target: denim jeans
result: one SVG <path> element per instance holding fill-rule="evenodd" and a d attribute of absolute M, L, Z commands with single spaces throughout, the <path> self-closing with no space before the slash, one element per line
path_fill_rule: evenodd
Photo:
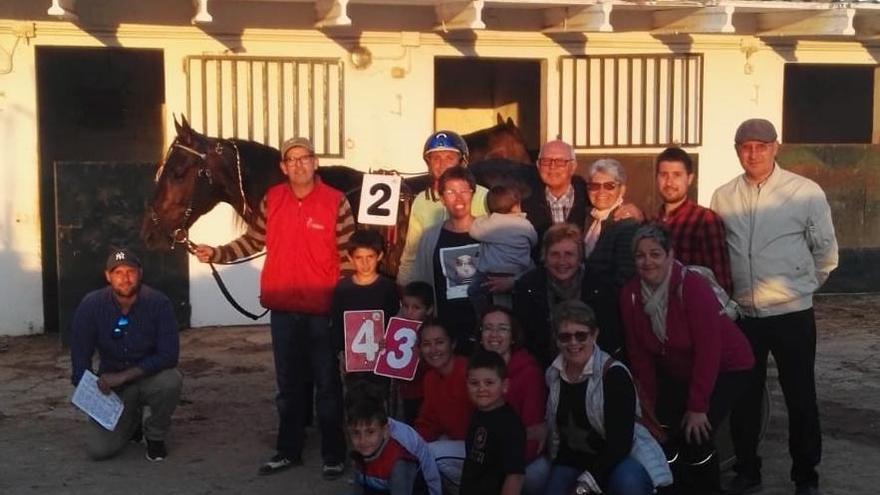
<path fill-rule="evenodd" d="M 276 404 L 279 420 L 276 448 L 279 453 L 291 458 L 300 458 L 303 450 L 305 418 L 304 404 L 312 390 L 307 385 L 311 378 L 315 385 L 318 424 L 321 432 L 321 449 L 322 459 L 325 464 L 343 463 L 345 456 L 345 442 L 343 430 L 343 414 L 342 387 L 335 353 L 331 341 L 328 317 L 279 311 L 271 311 L 270 321 L 277 387 Z"/>
<path fill-rule="evenodd" d="M 628 456 L 616 465 L 609 475 L 605 486 L 601 486 L 604 495 L 650 495 L 654 493 L 654 487 L 650 476 L 641 464 L 633 458 Z M 579 477 L 583 470 L 573 467 L 553 464 L 544 493 L 548 495 L 567 495 L 571 493 Z"/>

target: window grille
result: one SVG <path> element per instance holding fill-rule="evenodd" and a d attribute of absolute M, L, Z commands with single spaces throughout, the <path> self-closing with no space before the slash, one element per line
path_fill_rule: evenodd
<path fill-rule="evenodd" d="M 344 148 L 344 93 L 343 64 L 340 59 L 227 56 L 190 56 L 185 59 L 187 79 L 187 115 L 191 123 L 208 135 L 250 140 L 277 147 L 287 138 L 295 136 L 310 137 L 318 155 L 328 157 L 342 157 Z"/>
<path fill-rule="evenodd" d="M 703 60 L 701 54 L 652 54 L 637 55 L 568 56 L 560 58 L 559 131 L 561 137 L 578 149 L 606 147 L 659 147 L 675 144 L 682 146 L 699 146 L 702 138 L 702 102 Z"/>

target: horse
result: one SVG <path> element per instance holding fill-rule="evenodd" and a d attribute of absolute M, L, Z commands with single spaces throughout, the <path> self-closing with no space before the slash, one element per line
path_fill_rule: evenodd
<path fill-rule="evenodd" d="M 228 203 L 247 226 L 254 226 L 259 214 L 259 205 L 268 188 L 286 180 L 279 166 L 281 156 L 277 149 L 251 141 L 210 137 L 193 130 L 184 116 L 181 122 L 175 121 L 176 136 L 159 166 L 155 178 L 155 192 L 142 220 L 141 237 L 149 249 L 173 249 L 176 245 L 189 243 L 189 228 L 201 217 L 221 202 Z M 432 181 L 427 173 L 403 179 L 396 226 L 378 228 L 385 236 L 389 248 L 382 270 L 391 277 L 396 274 L 408 222 L 409 206 L 416 195 L 430 187 Z M 497 184 L 514 185 L 527 197 L 540 183 L 536 168 L 503 158 L 494 158 L 470 165 L 480 184 L 490 187 Z M 316 171 L 323 182 L 344 192 L 357 216 L 363 172 L 344 166 L 321 166 Z"/>
<path fill-rule="evenodd" d="M 478 163 L 485 160 L 494 159 L 505 159 L 524 164 L 532 164 L 533 161 L 527 149 L 524 138 L 520 130 L 509 116 L 505 121 L 500 114 L 496 114 L 497 124 L 492 127 L 476 131 L 462 136 L 468 144 L 471 163 Z"/>

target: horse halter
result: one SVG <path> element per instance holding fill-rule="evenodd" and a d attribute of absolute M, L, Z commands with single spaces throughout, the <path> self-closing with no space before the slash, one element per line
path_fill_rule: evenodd
<path fill-rule="evenodd" d="M 201 152 L 194 148 L 181 144 L 176 138 L 170 149 L 178 149 L 195 156 L 200 160 L 193 191 L 191 195 L 180 226 L 172 231 L 170 235 L 170 249 L 174 249 L 176 244 L 186 244 L 188 249 L 192 249 L 193 243 L 189 240 L 187 224 L 193 212 L 193 205 L 201 182 L 207 181 L 208 186 L 213 185 L 213 175 L 207 164 L 207 158 L 212 153 L 218 156 L 222 157 L 224 151 L 223 140 L 218 139 L 213 149 L 206 153 Z M 239 149 L 233 141 L 226 141 L 235 151 L 235 167 L 238 180 L 238 190 L 242 203 L 242 210 L 240 214 L 244 218 L 250 209 L 243 188 L 243 179 Z M 156 213 L 155 208 L 151 206 L 151 220 L 154 226 L 158 227 L 160 222 L 160 216 Z M 161 178 L 167 158 L 157 172 L 156 178 L 157 182 Z"/>

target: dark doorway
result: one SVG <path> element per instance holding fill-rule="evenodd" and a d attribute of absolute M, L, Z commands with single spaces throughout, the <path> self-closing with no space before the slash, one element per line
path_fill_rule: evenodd
<path fill-rule="evenodd" d="M 509 117 L 520 127 L 531 155 L 536 156 L 541 144 L 541 126 L 542 120 L 541 103 L 541 62 L 534 60 L 522 60 L 471 58 L 436 58 L 435 63 L 435 129 L 446 128 L 466 133 L 496 125 L 498 115 L 505 119 Z"/>
<path fill-rule="evenodd" d="M 38 94 L 40 158 L 40 203 L 42 227 L 43 305 L 46 332 L 66 332 L 72 304 L 87 291 L 101 286 L 100 272 L 103 260 L 111 246 L 125 244 L 139 253 L 145 265 L 145 282 L 155 286 L 155 272 L 162 258 L 149 256 L 137 240 L 137 231 L 151 187 L 151 174 L 143 172 L 148 166 L 135 164 L 155 164 L 161 158 L 164 144 L 163 124 L 165 99 L 163 53 L 159 50 L 98 48 L 38 47 L 36 54 Z M 131 165 L 130 174 L 124 169 L 109 176 L 90 172 L 94 167 L 60 165 L 56 176 L 56 162 L 111 162 L 117 164 L 102 171 Z M 75 237 L 89 240 L 71 248 L 70 256 L 59 256 L 58 238 L 69 239 L 70 229 L 79 231 Z M 179 261 L 172 271 L 178 271 L 176 284 L 188 288 L 186 258 L 178 254 Z M 81 275 L 61 276 L 76 266 L 91 266 L 97 259 L 97 278 Z M 56 204 L 56 189 L 64 202 L 64 194 L 75 194 L 77 202 Z M 182 307 L 188 309 L 188 302 L 177 299 L 178 318 Z M 142 187 L 135 187 L 132 180 L 146 180 Z M 77 221 L 67 218 L 72 214 L 84 214 Z M 188 315 L 181 323 L 188 324 Z"/>
<path fill-rule="evenodd" d="M 783 112 L 783 143 L 871 143 L 874 117 L 874 84 L 876 67 L 867 65 L 818 64 L 786 64 L 784 75 Z"/>

